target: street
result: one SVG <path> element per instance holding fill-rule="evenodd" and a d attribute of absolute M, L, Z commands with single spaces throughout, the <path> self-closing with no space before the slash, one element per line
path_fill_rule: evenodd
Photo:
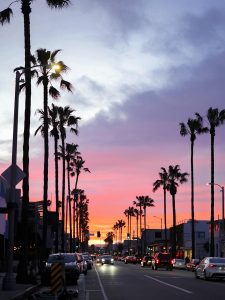
<path fill-rule="evenodd" d="M 86 295 L 85 300 L 122 300 L 126 299 L 133 300 L 154 298 L 154 300 L 169 299 L 202 299 L 207 300 L 216 299 L 220 299 L 225 292 L 225 281 L 206 281 L 195 278 L 194 273 L 182 270 L 167 271 L 163 269 L 155 271 L 150 268 L 143 268 L 138 264 L 134 265 L 121 262 L 115 262 L 115 265 L 101 265 L 95 264 L 93 268 L 84 279 Z"/>

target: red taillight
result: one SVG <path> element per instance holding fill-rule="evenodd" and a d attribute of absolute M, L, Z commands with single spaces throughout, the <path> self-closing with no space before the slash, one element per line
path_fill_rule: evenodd
<path fill-rule="evenodd" d="M 217 266 L 213 264 L 209 264 L 208 267 L 209 268 L 215 268 Z"/>
<path fill-rule="evenodd" d="M 171 259 L 171 264 L 174 264 L 175 263 L 175 259 Z"/>
<path fill-rule="evenodd" d="M 156 259 L 156 263 L 159 263 L 159 259 Z"/>

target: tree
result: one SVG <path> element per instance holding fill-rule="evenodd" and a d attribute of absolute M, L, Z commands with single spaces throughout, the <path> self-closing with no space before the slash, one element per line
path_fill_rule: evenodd
<path fill-rule="evenodd" d="M 58 124 L 59 126 L 58 113 L 58 107 L 53 104 L 52 103 L 52 108 L 48 107 L 49 123 L 51 127 L 50 134 L 50 136 L 53 136 L 54 140 L 54 152 L 55 172 L 55 187 L 56 215 L 56 222 L 57 222 L 56 226 L 56 230 L 55 249 L 56 253 L 58 253 L 59 237 L 59 225 L 58 227 L 59 219 L 59 199 L 58 180 L 58 147 L 59 133 Z"/>
<path fill-rule="evenodd" d="M 165 235 L 165 248 L 167 253 L 168 242 L 167 235 L 167 220 L 166 197 L 166 191 L 169 190 L 168 181 L 168 174 L 165 168 L 161 167 L 162 172 L 159 172 L 159 178 L 161 179 L 156 180 L 153 184 L 153 192 L 156 192 L 161 186 L 163 187 L 164 195 L 164 217 Z"/>
<path fill-rule="evenodd" d="M 210 256 L 214 256 L 215 251 L 214 240 L 214 183 L 215 185 L 214 178 L 214 144 L 216 132 L 216 128 L 223 124 L 225 119 L 225 109 L 221 110 L 220 112 L 218 108 L 212 109 L 214 108 L 210 107 L 207 112 L 207 116 L 204 119 L 199 113 L 196 113 L 197 118 L 202 122 L 205 119 L 207 123 L 208 123 L 208 127 L 207 128 L 210 133 L 211 139 L 211 180 L 210 184 L 211 188 L 211 215 L 210 224 L 211 228 L 210 243 Z"/>
<path fill-rule="evenodd" d="M 144 213 L 144 230 L 145 234 L 144 239 L 144 251 L 146 251 L 146 228 L 147 212 L 147 207 L 152 207 L 156 206 L 154 204 L 154 200 L 148 196 L 142 196 L 142 205 Z"/>
<path fill-rule="evenodd" d="M 23 15 L 24 38 L 25 60 L 25 102 L 24 134 L 23 149 L 23 170 L 26 176 L 23 180 L 22 188 L 23 192 L 22 205 L 22 215 L 23 239 L 21 255 L 17 274 L 17 282 L 25 283 L 29 281 L 28 274 L 28 259 L 27 261 L 28 253 L 28 216 L 29 194 L 29 151 L 30 129 L 31 100 L 31 55 L 30 22 L 31 4 L 34 0 L 19 0 L 15 1 L 12 1 L 7 8 L 0 12 L 0 22 L 2 25 L 10 23 L 13 12 L 11 6 L 16 3 L 21 3 L 21 11 Z M 56 8 L 60 9 L 66 7 L 70 5 L 70 0 L 45 0 L 50 8 Z"/>
<path fill-rule="evenodd" d="M 65 221 L 64 223 L 65 211 L 64 212 L 65 205 L 65 146 L 66 132 L 66 128 L 69 127 L 70 128 L 70 132 L 74 133 L 76 136 L 78 133 L 78 120 L 80 120 L 80 118 L 73 115 L 74 110 L 69 107 L 70 106 L 66 106 L 64 107 L 60 107 L 58 108 L 59 120 L 59 130 L 61 139 L 62 147 L 62 199 L 62 233 L 61 231 L 62 247 L 61 249 L 63 253 L 64 251 L 64 229 Z"/>
<path fill-rule="evenodd" d="M 168 169 L 168 182 L 170 193 L 172 197 L 172 201 L 173 217 L 173 234 L 172 253 L 173 257 L 175 257 L 176 253 L 176 211 L 175 200 L 175 196 L 177 192 L 177 187 L 185 182 L 187 182 L 187 177 L 190 175 L 187 173 L 181 173 L 179 164 L 174 166 L 170 165 Z"/>
<path fill-rule="evenodd" d="M 137 207 L 139 207 L 140 225 L 140 239 L 142 235 L 142 217 L 143 213 L 142 208 L 142 196 L 136 196 L 137 201 L 133 201 L 133 204 Z M 141 244 L 141 255 L 142 253 L 142 242 Z"/>
<path fill-rule="evenodd" d="M 201 119 L 200 118 L 192 119 L 189 118 L 187 124 L 181 123 L 180 124 L 180 132 L 181 136 L 185 136 L 188 135 L 190 136 L 191 146 L 191 210 L 192 230 L 192 258 L 195 258 L 195 227 L 194 208 L 194 162 L 193 158 L 194 152 L 194 143 L 196 139 L 196 135 L 198 134 L 202 134 L 208 132 L 207 128 L 203 127 L 203 123 Z"/>
<path fill-rule="evenodd" d="M 56 50 L 52 52 L 41 48 L 36 51 L 36 56 L 32 56 L 32 62 L 36 68 L 34 73 L 38 76 L 37 85 L 43 84 L 43 124 L 41 124 L 35 132 L 35 136 L 40 130 L 44 138 L 44 168 L 43 191 L 43 248 L 42 259 L 46 259 L 46 255 L 47 221 L 47 212 L 48 190 L 48 169 L 49 147 L 49 142 L 48 138 L 49 128 L 48 105 L 48 95 L 49 95 L 56 100 L 60 97 L 60 93 L 58 89 L 53 86 L 53 81 L 60 81 L 60 88 L 72 92 L 72 85 L 68 82 L 64 80 L 61 74 L 67 71 L 68 67 L 61 61 L 56 62 L 56 56 L 61 50 Z M 57 68 L 53 67 L 57 66 Z"/>
<path fill-rule="evenodd" d="M 126 224 L 124 220 L 120 219 L 119 219 L 116 224 L 118 225 L 119 233 L 119 240 L 122 244 L 122 241 L 123 231 L 122 231 Z"/>
<path fill-rule="evenodd" d="M 115 236 L 113 232 L 107 232 L 106 237 L 104 240 L 104 242 L 108 244 L 107 249 L 108 247 L 109 251 L 113 243 L 113 240 Z"/>
<path fill-rule="evenodd" d="M 130 253 L 131 234 L 131 230 L 132 226 L 131 227 L 132 221 L 132 216 L 134 216 L 134 207 L 130 207 L 129 205 L 128 210 L 127 208 L 124 212 L 125 216 L 127 216 L 128 220 L 128 233 L 127 231 L 128 244 L 129 250 L 128 248 L 128 253 Z"/>

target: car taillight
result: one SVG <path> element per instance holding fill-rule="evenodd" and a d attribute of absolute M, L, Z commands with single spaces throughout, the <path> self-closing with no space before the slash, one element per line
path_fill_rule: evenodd
<path fill-rule="evenodd" d="M 156 263 L 159 263 L 159 259 L 156 259 Z"/>
<path fill-rule="evenodd" d="M 208 267 L 209 268 L 215 268 L 217 266 L 213 264 L 209 264 Z"/>
<path fill-rule="evenodd" d="M 171 259 L 171 264 L 174 264 L 175 263 L 175 259 Z"/>

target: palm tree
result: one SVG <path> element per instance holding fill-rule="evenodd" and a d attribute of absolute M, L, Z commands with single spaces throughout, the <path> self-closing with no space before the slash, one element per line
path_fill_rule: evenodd
<path fill-rule="evenodd" d="M 13 12 L 11 6 L 16 3 L 21 3 L 21 11 L 23 15 L 24 38 L 25 60 L 25 83 L 26 88 L 25 93 L 25 107 L 24 130 L 23 155 L 23 170 L 26 176 L 23 180 L 22 188 L 23 192 L 22 205 L 22 218 L 23 236 L 21 253 L 20 260 L 18 268 L 17 277 L 17 281 L 22 283 L 28 281 L 28 217 L 29 195 L 29 151 L 30 129 L 31 100 L 31 55 L 30 22 L 31 4 L 34 0 L 19 0 L 15 1 L 12 1 L 7 8 L 0 12 L 0 23 L 3 25 L 10 22 L 13 15 Z M 60 8 L 66 7 L 70 5 L 70 0 L 45 0 L 50 8 Z"/>
<path fill-rule="evenodd" d="M 133 204 L 137 207 L 139 207 L 140 225 L 140 237 L 141 239 L 142 231 L 142 217 L 143 213 L 142 208 L 142 196 L 136 196 L 137 201 L 133 201 Z M 141 255 L 142 253 L 142 242 L 141 244 Z"/>
<path fill-rule="evenodd" d="M 119 240 L 122 244 L 122 241 L 123 231 L 122 231 L 126 224 L 124 220 L 120 219 L 117 221 L 117 223 L 119 231 Z"/>
<path fill-rule="evenodd" d="M 138 209 L 136 208 L 134 208 L 134 215 L 136 218 L 136 232 L 137 246 L 137 252 L 139 248 L 139 238 L 138 227 L 139 223 L 138 225 L 139 221 L 139 217 L 140 213 Z"/>
<path fill-rule="evenodd" d="M 65 160 L 66 158 L 67 168 L 67 174 L 68 192 L 68 200 L 67 204 L 69 205 L 69 215 L 70 239 L 70 252 L 72 252 L 72 213 L 71 204 L 72 198 L 71 198 L 70 179 L 70 174 L 72 170 L 71 166 L 70 166 L 72 159 L 74 159 L 78 153 L 77 151 L 78 145 L 72 144 L 74 143 L 70 144 L 67 143 L 66 145 Z M 67 216 L 66 218 L 66 226 L 67 224 Z M 66 210 L 66 217 L 67 215 L 67 208 Z"/>
<path fill-rule="evenodd" d="M 180 132 L 181 136 L 185 136 L 188 135 L 190 136 L 191 146 L 191 209 L 192 229 L 192 258 L 195 258 L 195 229 L 194 208 L 194 164 L 193 160 L 194 148 L 194 143 L 196 139 L 196 135 L 198 134 L 202 134 L 208 132 L 208 129 L 205 127 L 203 127 L 203 123 L 201 119 L 200 118 L 192 119 L 189 118 L 187 124 L 181 123 L 180 124 Z"/>
<path fill-rule="evenodd" d="M 168 242 L 167 237 L 167 218 L 166 199 L 166 192 L 169 188 L 168 183 L 168 174 L 165 168 L 161 167 L 162 172 L 159 172 L 159 178 L 161 179 L 156 180 L 153 184 L 153 192 L 156 192 L 161 186 L 163 187 L 164 195 L 164 217 L 165 235 L 165 248 L 167 253 Z"/>
<path fill-rule="evenodd" d="M 173 237 L 172 254 L 174 258 L 176 254 L 176 213 L 175 200 L 175 196 L 177 192 L 177 187 L 185 182 L 187 182 L 187 177 L 190 175 L 187 173 L 181 173 L 179 164 L 174 166 L 170 165 L 168 169 L 168 183 L 171 196 L 172 194 L 172 198 L 173 218 Z"/>
<path fill-rule="evenodd" d="M 53 104 L 52 103 L 52 108 L 48 107 L 49 122 L 51 127 L 50 134 L 50 136 L 53 136 L 54 140 L 54 152 L 55 172 L 55 189 L 56 209 L 56 232 L 55 249 L 56 253 L 58 253 L 59 235 L 58 225 L 59 221 L 59 200 L 58 181 L 58 147 L 59 133 L 58 124 L 59 126 L 58 113 L 58 107 Z"/>
<path fill-rule="evenodd" d="M 76 224 L 77 232 L 77 236 L 78 234 L 78 217 L 77 210 L 78 196 L 78 192 L 79 190 L 77 188 L 78 184 L 78 180 L 82 170 L 85 172 L 89 172 L 90 174 L 90 170 L 86 167 L 84 167 L 85 162 L 81 156 L 75 156 L 72 160 L 71 164 L 70 165 L 72 169 L 71 176 L 75 176 L 76 174 L 75 184 L 74 191 L 73 189 L 74 199 L 74 217 L 76 214 L 77 226 Z M 75 229 L 75 225 L 74 223 L 74 227 Z"/>
<path fill-rule="evenodd" d="M 35 71 L 38 78 L 37 85 L 43 84 L 43 110 L 44 114 L 43 119 L 43 124 L 35 131 L 35 136 L 39 130 L 43 130 L 44 144 L 44 169 L 43 192 L 43 251 L 42 258 L 45 259 L 46 253 L 47 215 L 48 186 L 48 168 L 49 148 L 49 144 L 48 133 L 49 129 L 48 106 L 48 94 L 55 100 L 59 98 L 60 94 L 59 90 L 52 85 L 54 81 L 60 80 L 60 88 L 65 89 L 71 92 L 72 90 L 72 85 L 68 82 L 64 80 L 61 74 L 67 71 L 68 67 L 61 61 L 56 62 L 56 56 L 61 50 L 56 50 L 51 52 L 41 48 L 36 51 L 36 56 L 32 56 L 32 61 L 34 65 L 39 67 Z M 57 64 L 58 68 L 54 69 Z"/>
<path fill-rule="evenodd" d="M 210 244 L 210 256 L 214 256 L 215 251 L 214 246 L 214 183 L 214 143 L 216 131 L 216 128 L 223 124 L 225 119 L 225 109 L 221 110 L 220 112 L 218 108 L 212 109 L 214 108 L 210 107 L 207 112 L 207 114 L 206 118 L 201 117 L 199 113 L 195 113 L 197 117 L 202 123 L 203 119 L 207 120 L 208 126 L 207 128 L 210 133 L 211 139 L 211 183 L 210 181 L 211 189 L 211 218 L 210 223 L 211 227 Z"/>
<path fill-rule="evenodd" d="M 142 203 L 144 214 L 144 230 L 145 234 L 144 241 L 144 250 L 146 251 L 146 224 L 147 214 L 147 210 L 146 212 L 147 207 L 152 207 L 156 206 L 154 204 L 154 200 L 148 196 L 142 196 Z"/>
<path fill-rule="evenodd" d="M 59 120 L 59 130 L 61 139 L 62 147 L 62 172 L 63 170 L 62 177 L 62 233 L 61 231 L 62 247 L 61 249 L 63 253 L 64 251 L 64 226 L 65 202 L 65 147 L 66 131 L 66 127 L 69 127 L 71 132 L 77 135 L 78 133 L 78 120 L 80 120 L 80 118 L 73 115 L 74 110 L 69 107 L 70 106 L 66 106 L 64 107 L 60 107 L 58 108 Z"/>
<path fill-rule="evenodd" d="M 127 208 L 124 212 L 125 216 L 127 216 L 128 220 L 128 235 L 127 233 L 128 240 L 128 244 L 129 250 L 128 248 L 128 253 L 130 253 L 131 234 L 132 222 L 132 216 L 134 216 L 134 207 L 130 207 L 129 205 L 128 210 Z"/>

